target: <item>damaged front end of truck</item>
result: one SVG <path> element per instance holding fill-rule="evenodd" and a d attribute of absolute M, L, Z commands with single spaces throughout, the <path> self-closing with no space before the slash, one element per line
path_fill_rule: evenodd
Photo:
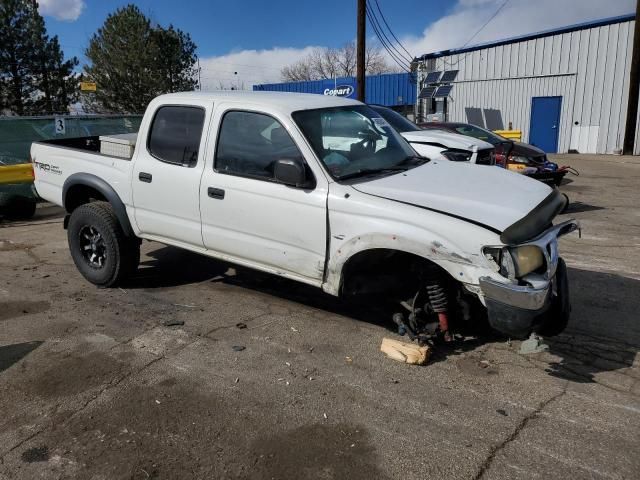
<path fill-rule="evenodd" d="M 436 239 L 421 245 L 416 241 L 410 241 L 400 235 L 359 237 L 361 252 L 351 257 L 342 270 L 341 294 L 350 296 L 365 295 L 375 299 L 388 298 L 397 308 L 391 314 L 399 333 L 423 344 L 435 341 L 449 342 L 461 331 L 479 332 L 484 324 L 508 338 L 523 339 L 534 333 L 546 336 L 557 335 L 566 328 L 571 310 L 566 266 L 558 252 L 558 239 L 579 229 L 579 224 L 572 219 L 553 226 L 552 221 L 564 207 L 565 198 L 554 189 L 526 215 L 500 232 L 489 233 L 480 240 L 483 230 L 459 218 L 455 236 L 463 236 L 477 247 L 454 248 L 454 243 Z M 443 217 L 438 224 L 443 234 L 448 228 Z M 346 253 L 348 245 L 334 253 L 338 256 Z M 492 237 L 500 242 L 479 244 Z M 396 213 L 404 211 L 398 207 Z"/>
<path fill-rule="evenodd" d="M 480 290 L 487 308 L 489 324 L 496 330 L 516 338 L 523 338 L 532 333 L 538 333 L 542 335 L 555 335 L 563 331 L 568 322 L 570 311 L 569 289 L 566 264 L 558 254 L 558 238 L 580 229 L 578 222 L 570 220 L 551 226 L 552 219 L 565 208 L 566 199 L 555 190 L 547 198 L 527 215 L 504 231 L 499 238 L 505 245 L 484 247 L 483 254 L 495 264 L 496 269 L 508 282 L 499 281 L 489 276 L 484 276 L 479 279 Z"/>

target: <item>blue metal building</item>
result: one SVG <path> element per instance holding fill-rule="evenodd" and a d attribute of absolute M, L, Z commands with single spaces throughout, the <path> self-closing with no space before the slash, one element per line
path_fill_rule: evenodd
<path fill-rule="evenodd" d="M 416 87 L 414 77 L 407 73 L 391 73 L 366 77 L 365 94 L 367 103 L 378 104 L 393 107 L 400 107 L 413 106 L 416 99 Z M 253 85 L 253 91 L 275 91 L 305 93 L 342 96 L 348 98 L 355 98 L 356 84 L 355 77 L 342 77 L 342 78 L 308 81 Z"/>

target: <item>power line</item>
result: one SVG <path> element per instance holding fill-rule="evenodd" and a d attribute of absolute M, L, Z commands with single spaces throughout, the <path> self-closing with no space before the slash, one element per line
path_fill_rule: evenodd
<path fill-rule="evenodd" d="M 405 58 L 403 53 L 398 50 L 387 36 L 384 31 L 375 13 L 372 8 L 367 6 L 371 18 L 374 22 L 377 27 L 376 31 L 380 33 L 384 37 L 386 45 L 393 49 L 397 57 L 403 61 L 411 62 L 411 58 Z"/>
<path fill-rule="evenodd" d="M 375 0 L 376 6 L 379 13 L 383 21 L 392 37 L 396 40 L 397 44 L 409 55 L 409 58 L 413 59 L 414 57 L 404 46 L 398 39 L 390 27 L 383 13 L 379 4 L 378 0 Z"/>
<path fill-rule="evenodd" d="M 372 8 L 367 5 L 367 13 L 370 21 L 375 32 L 379 39 L 387 48 L 387 51 L 390 47 L 395 52 L 394 57 L 404 62 L 410 62 L 411 59 L 404 58 L 404 54 L 397 50 L 385 33 L 376 15 Z M 380 38 L 381 35 L 384 39 Z"/>
<path fill-rule="evenodd" d="M 404 62 L 401 61 L 397 59 L 394 55 L 394 54 L 384 42 L 380 35 L 376 30 L 376 29 L 375 25 L 371 22 L 371 19 L 368 20 L 376 33 L 376 36 L 385 50 L 386 50 L 390 57 L 393 61 L 395 63 L 404 71 L 408 71 L 404 65 Z M 369 19 L 369 16 L 367 12 L 367 16 Z"/>
<path fill-rule="evenodd" d="M 402 57 L 399 58 L 402 60 L 399 60 L 391 49 L 387 45 L 384 39 L 378 30 L 378 28 L 372 19 L 368 6 L 366 12 L 369 22 L 373 29 L 378 39 L 382 45 L 389 54 L 393 61 L 405 72 L 409 73 L 409 71 L 402 62 L 406 60 Z"/>
<path fill-rule="evenodd" d="M 467 41 L 461 48 L 466 46 L 485 28 L 500 12 L 506 5 L 509 1 L 510 0 L 504 0 L 504 1 L 500 6 L 488 20 L 475 32 L 473 36 L 468 39 Z"/>
<path fill-rule="evenodd" d="M 489 23 L 497 16 L 510 0 L 504 0 L 504 1 L 487 21 L 459 48 L 463 48 L 467 46 Z M 458 64 L 462 60 L 472 52 L 467 52 L 467 54 L 460 58 L 455 62 L 448 62 L 443 58 L 444 63 L 449 66 L 454 66 Z"/>

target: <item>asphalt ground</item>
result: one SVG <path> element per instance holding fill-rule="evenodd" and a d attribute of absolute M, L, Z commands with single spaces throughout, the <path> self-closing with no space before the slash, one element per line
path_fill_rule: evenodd
<path fill-rule="evenodd" d="M 546 339 L 550 351 L 527 356 L 518 354 L 520 342 L 488 337 L 466 340 L 453 349 L 437 348 L 428 366 L 409 366 L 385 358 L 378 350 L 383 337 L 397 338 L 389 320 L 344 304 L 311 288 L 151 242 L 144 242 L 140 272 L 122 288 L 98 289 L 83 280 L 70 260 L 60 208 L 42 205 L 33 221 L 0 225 L 0 478 L 150 479 L 217 478 L 422 479 L 640 478 L 640 208 L 640 158 L 572 155 L 556 158 L 575 167 L 582 173 L 561 188 L 574 202 L 566 215 L 582 221 L 582 239 L 574 235 L 561 240 L 561 251 L 569 266 L 573 311 L 570 327 L 560 336 Z"/>

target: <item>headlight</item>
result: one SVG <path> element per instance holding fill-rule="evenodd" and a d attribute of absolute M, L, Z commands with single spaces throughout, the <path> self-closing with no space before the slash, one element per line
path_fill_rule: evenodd
<path fill-rule="evenodd" d="M 529 245 L 518 247 L 485 247 L 482 252 L 488 260 L 493 263 L 497 271 L 502 275 L 510 279 L 514 280 L 537 270 L 544 265 L 544 257 L 542 251 L 537 246 Z"/>
<path fill-rule="evenodd" d="M 542 252 L 539 247 L 531 245 L 525 245 L 525 246 L 509 249 L 515 266 L 516 273 L 516 277 L 520 278 L 538 269 L 544 265 L 544 257 Z"/>
<path fill-rule="evenodd" d="M 443 156 L 452 161 L 470 161 L 472 154 L 471 152 L 463 150 L 458 150 L 450 149 L 442 152 Z"/>

